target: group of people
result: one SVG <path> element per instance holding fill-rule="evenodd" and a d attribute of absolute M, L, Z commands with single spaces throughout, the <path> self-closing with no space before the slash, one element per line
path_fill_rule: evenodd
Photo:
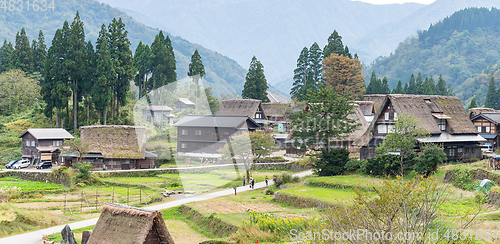
<path fill-rule="evenodd" d="M 252 189 L 254 189 L 255 181 L 252 176 L 251 178 L 250 176 L 249 182 L 248 180 L 249 186 Z M 247 185 L 246 184 L 246 179 L 244 175 L 243 177 L 243 186 Z M 268 186 L 268 178 L 266 175 L 265 179 L 266 187 Z"/>

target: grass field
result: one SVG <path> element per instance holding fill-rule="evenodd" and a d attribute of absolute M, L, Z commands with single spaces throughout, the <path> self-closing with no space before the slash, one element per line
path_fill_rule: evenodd
<path fill-rule="evenodd" d="M 13 178 L 0 178 L 0 191 L 7 191 L 11 190 L 15 188 L 19 191 L 24 192 L 44 192 L 64 189 L 65 188 L 57 184 L 34 181 L 30 181 L 17 179 Z"/>

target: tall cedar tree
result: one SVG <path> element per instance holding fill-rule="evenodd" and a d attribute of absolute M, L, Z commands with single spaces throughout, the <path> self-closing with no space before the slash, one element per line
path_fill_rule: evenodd
<path fill-rule="evenodd" d="M 40 30 L 39 33 L 37 44 L 37 49 L 33 50 L 34 54 L 34 71 L 39 72 L 42 74 L 44 73 L 43 71 L 45 63 L 45 59 L 47 54 L 47 48 L 45 43 L 45 39 L 42 30 Z"/>
<path fill-rule="evenodd" d="M 220 101 L 216 98 L 218 97 L 213 96 L 212 89 L 212 87 L 206 87 L 205 90 L 206 96 L 212 115 L 216 115 L 219 110 L 220 106 Z"/>
<path fill-rule="evenodd" d="M 309 54 L 307 47 L 304 47 L 301 52 L 297 61 L 297 67 L 294 71 L 294 78 L 293 76 L 294 81 L 293 85 L 291 89 L 291 94 L 292 98 L 295 98 L 300 101 L 304 100 L 307 93 L 307 89 L 311 86 L 307 82 L 307 74 L 309 66 L 308 62 L 309 62 L 308 56 Z"/>
<path fill-rule="evenodd" d="M 19 32 L 16 34 L 15 49 L 13 57 L 13 67 L 20 69 L 27 73 L 33 73 L 33 51 L 30 46 L 30 44 L 25 31 L 24 26 L 19 34 Z"/>
<path fill-rule="evenodd" d="M 86 74 L 83 80 L 83 87 L 82 94 L 85 98 L 85 102 L 87 122 L 86 125 L 90 125 L 90 107 L 91 103 L 90 98 L 93 86 L 96 80 L 97 57 L 92 44 L 89 40 L 86 45 L 85 49 L 87 60 L 86 70 Z"/>
<path fill-rule="evenodd" d="M 14 52 L 14 47 L 13 49 L 12 43 L 8 42 L 6 41 L 8 40 L 4 40 L 4 44 L 3 45 L 0 49 L 0 73 L 11 69 L 11 66 L 12 56 Z"/>
<path fill-rule="evenodd" d="M 109 50 L 108 43 L 106 36 L 107 34 L 105 25 L 103 24 L 96 43 L 97 62 L 96 77 L 96 82 L 95 82 L 91 93 L 92 97 L 92 101 L 96 109 L 99 113 L 99 119 L 104 126 L 107 122 L 107 111 L 108 105 L 112 98 L 112 90 L 111 86 L 114 82 L 115 76 L 116 74 L 111 57 Z"/>
<path fill-rule="evenodd" d="M 260 61 L 259 62 L 255 56 L 253 56 L 250 66 L 245 79 L 246 79 L 242 93 L 242 97 L 244 98 L 261 100 L 263 102 L 268 102 L 270 101 L 267 95 L 267 89 L 269 88 L 264 74 L 264 68 Z"/>
<path fill-rule="evenodd" d="M 380 94 L 380 93 L 382 90 L 382 84 L 380 79 L 377 79 L 375 72 L 376 71 L 372 71 L 372 73 L 369 84 L 368 85 L 366 88 L 366 94 Z"/>
<path fill-rule="evenodd" d="M 405 90 L 405 93 L 408 94 L 417 94 L 418 90 L 417 92 L 417 88 L 416 86 L 414 74 L 412 73 L 411 77 L 410 78 L 410 82 L 409 80 L 408 86 Z"/>
<path fill-rule="evenodd" d="M 201 57 L 197 49 L 196 49 L 191 58 L 191 61 L 189 65 L 189 70 L 187 74 L 187 75 L 194 78 L 196 86 L 196 96 L 195 107 L 198 108 L 198 97 L 200 92 L 199 89 L 199 79 L 204 77 L 205 75 L 205 71 L 204 66 L 202 62 Z"/>
<path fill-rule="evenodd" d="M 402 85 L 402 83 L 400 79 L 398 82 L 398 86 L 397 84 L 396 88 L 393 89 L 391 93 L 394 94 L 405 94 L 405 91 Z"/>
<path fill-rule="evenodd" d="M 493 74 L 490 78 L 488 89 L 484 106 L 488 108 L 499 109 L 498 97 L 498 95 L 496 87 L 496 83 Z"/>
<path fill-rule="evenodd" d="M 149 81 L 153 90 L 161 87 L 165 85 L 176 81 L 177 77 L 176 70 L 176 63 L 174 54 L 170 39 L 168 36 L 165 38 L 161 30 L 153 42 L 151 46 L 151 66 L 152 74 Z"/>
<path fill-rule="evenodd" d="M 419 73 L 416 80 L 416 93 L 414 94 L 423 94 L 423 78 L 421 74 L 422 73 Z"/>
<path fill-rule="evenodd" d="M 351 53 L 347 54 L 345 53 L 346 49 L 344 47 L 342 42 L 342 38 L 335 29 L 334 32 L 329 36 L 328 41 L 323 50 L 324 59 L 325 58 L 329 57 L 332 53 L 335 53 L 339 55 L 343 55 L 349 57 Z"/>
<path fill-rule="evenodd" d="M 470 104 L 467 109 L 468 110 L 472 108 L 474 108 L 478 107 L 478 106 L 475 96 L 473 96 L 471 100 Z"/>
<path fill-rule="evenodd" d="M 319 87 L 317 86 L 321 83 L 322 73 L 322 64 L 323 56 L 322 51 L 317 43 L 316 42 L 310 47 L 308 57 L 309 62 L 309 66 L 313 73 L 313 81 L 314 83 L 312 85 L 313 89 Z"/>
<path fill-rule="evenodd" d="M 362 74 L 362 66 L 358 59 L 351 59 L 347 57 L 334 53 L 327 57 L 323 61 L 323 81 L 325 85 L 332 88 L 337 92 L 339 96 L 344 96 L 351 94 L 351 99 L 357 99 L 361 97 L 365 94 L 364 77 Z"/>
<path fill-rule="evenodd" d="M 139 89 L 139 95 L 140 97 L 144 96 L 147 92 L 151 91 L 152 87 L 147 87 L 146 84 L 148 84 L 148 78 L 151 73 L 151 66 L 150 68 L 151 59 L 152 54 L 148 44 L 144 45 L 141 40 L 138 45 L 135 51 L 134 58 L 134 65 L 137 71 L 138 71 L 134 79 L 135 84 Z"/>
<path fill-rule="evenodd" d="M 109 49 L 115 72 L 116 72 L 116 78 L 112 88 L 113 90 L 113 99 L 111 103 L 112 107 L 112 114 L 117 117 L 119 116 L 120 106 L 126 105 L 126 95 L 130 88 L 130 81 L 133 77 L 135 73 L 133 54 L 130 48 L 130 42 L 127 36 L 128 32 L 125 28 L 125 25 L 120 17 L 117 21 L 115 17 L 108 27 L 108 31 Z"/>
<path fill-rule="evenodd" d="M 81 99 L 81 92 L 83 88 L 83 81 L 86 75 L 87 64 L 88 64 L 85 50 L 86 50 L 85 34 L 84 29 L 84 25 L 80 18 L 78 11 L 71 25 L 68 42 L 68 53 L 65 62 L 70 81 L 71 81 L 71 87 L 73 94 L 73 131 L 78 130 L 78 104 Z"/>
<path fill-rule="evenodd" d="M 390 93 L 390 89 L 388 84 L 388 80 L 384 75 L 384 78 L 382 80 L 381 94 L 388 94 Z"/>
<path fill-rule="evenodd" d="M 450 87 L 446 85 L 446 83 L 441 74 L 438 79 L 438 82 L 436 88 L 438 94 L 436 95 L 451 96 L 453 95 L 453 93 Z"/>
<path fill-rule="evenodd" d="M 57 30 L 52 40 L 52 44 L 48 51 L 45 61 L 44 70 L 44 80 L 41 89 L 41 94 L 46 104 L 44 109 L 44 113 L 47 117 L 52 118 L 54 107 L 56 110 L 56 127 L 60 127 L 59 119 L 60 115 L 57 111 L 62 111 L 66 105 L 71 92 L 67 82 L 68 78 L 64 62 L 66 55 L 66 47 L 62 29 L 57 29 Z"/>

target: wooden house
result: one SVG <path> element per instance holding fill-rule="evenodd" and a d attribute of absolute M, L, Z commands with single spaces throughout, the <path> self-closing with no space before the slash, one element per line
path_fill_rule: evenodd
<path fill-rule="evenodd" d="M 60 150 L 58 149 L 64 145 L 64 140 L 71 139 L 75 138 L 71 134 L 64 129 L 60 128 L 52 128 L 50 129 L 29 129 L 20 135 L 18 138 L 22 138 L 22 158 L 30 160 L 31 163 L 34 164 L 41 161 L 50 161 L 54 163 L 59 162 L 59 156 Z"/>
<path fill-rule="evenodd" d="M 194 109 L 195 107 L 195 103 L 191 101 L 187 98 L 179 98 L 175 103 L 175 107 L 178 111 L 182 111 L 189 108 Z"/>
<path fill-rule="evenodd" d="M 419 126 L 430 132 L 430 138 L 420 138 L 418 143 L 435 143 L 443 146 L 448 159 L 453 160 L 469 159 L 474 157 L 479 158 L 483 157 L 480 148 L 480 143 L 486 141 L 478 133 L 468 116 L 459 99 L 455 97 L 443 96 L 417 95 L 410 95 L 390 94 L 388 95 L 365 95 L 364 100 L 374 102 L 376 112 L 373 120 L 364 134 L 355 144 L 361 148 L 361 159 L 370 158 L 375 157 L 375 149 L 385 138 L 387 134 L 391 132 L 398 115 L 405 114 L 413 115 L 420 119 Z"/>
<path fill-rule="evenodd" d="M 499 142 L 500 120 L 500 112 L 487 112 L 485 113 L 480 113 L 472 117 L 471 120 L 476 128 L 478 133 L 484 138 L 485 138 L 492 148 L 492 149 L 496 150 L 499 146 Z"/>
<path fill-rule="evenodd" d="M 100 216 L 86 244 L 114 244 L 118 243 L 123 244 L 174 244 L 174 241 L 170 234 L 164 221 L 161 212 L 157 211 L 143 209 L 112 203 L 107 203 L 102 207 Z"/>
<path fill-rule="evenodd" d="M 152 123 L 164 122 L 171 125 L 173 124 L 173 120 L 175 116 L 170 113 L 174 110 L 168 106 L 164 106 L 150 105 L 151 106 L 147 106 L 142 109 L 142 119 Z"/>
<path fill-rule="evenodd" d="M 485 108 L 479 107 L 477 108 L 471 108 L 468 110 L 469 118 L 471 118 L 471 119 L 475 116 L 482 113 L 500 113 L 500 110 L 496 110 L 491 108 Z"/>
<path fill-rule="evenodd" d="M 268 124 L 267 118 L 261 102 L 260 100 L 250 99 L 234 99 L 232 100 L 223 100 L 220 107 L 219 111 L 217 115 L 226 116 L 246 116 L 251 119 L 258 124 L 262 130 L 266 124 Z"/>
<path fill-rule="evenodd" d="M 84 126 L 80 127 L 81 138 L 81 142 L 88 145 L 88 154 L 84 156 L 85 161 L 91 162 L 95 168 L 114 169 L 122 170 L 129 169 L 145 169 L 154 168 L 154 162 L 158 155 L 145 151 L 146 137 L 146 128 L 138 126 L 114 125 L 97 125 L 95 126 Z M 75 153 L 62 155 L 66 165 L 70 165 L 80 156 Z"/>
<path fill-rule="evenodd" d="M 214 155 L 221 154 L 217 151 L 220 149 L 227 143 L 231 136 L 241 132 L 255 131 L 259 126 L 255 121 L 247 116 L 224 116 L 220 115 L 216 116 L 208 115 L 188 115 L 183 118 L 173 125 L 177 127 L 177 150 L 178 154 L 199 154 L 197 155 L 208 154 Z"/>
<path fill-rule="evenodd" d="M 262 108 L 271 127 L 275 132 L 289 132 L 291 128 L 291 120 L 290 115 L 291 117 L 292 109 L 291 104 L 281 103 L 262 103 Z"/>

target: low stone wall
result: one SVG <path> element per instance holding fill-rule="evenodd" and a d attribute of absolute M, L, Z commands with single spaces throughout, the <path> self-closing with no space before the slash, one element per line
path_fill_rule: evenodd
<path fill-rule="evenodd" d="M 195 210 L 190 207 L 181 204 L 180 209 L 187 217 L 209 229 L 214 235 L 221 237 L 225 237 L 230 235 L 238 231 L 239 227 L 227 223 L 219 219 L 213 215 L 207 216 L 209 217 L 204 216 Z"/>
<path fill-rule="evenodd" d="M 310 208 L 314 207 L 321 208 L 326 208 L 335 207 L 333 206 L 335 205 L 311 199 L 303 198 L 280 193 L 279 192 L 274 194 L 274 201 L 280 203 L 289 205 L 294 207 L 301 208 Z"/>
<path fill-rule="evenodd" d="M 500 176 L 499 174 L 495 174 L 486 170 L 482 169 L 477 169 L 476 172 L 474 179 L 479 180 L 488 179 L 492 181 L 497 185 L 500 185 Z M 444 182 L 449 182 L 453 176 L 458 170 L 448 170 L 445 174 L 444 178 Z"/>
<path fill-rule="evenodd" d="M 337 189 L 358 189 L 368 191 L 374 191 L 373 187 L 367 186 L 366 187 L 360 186 L 353 186 L 340 184 L 321 182 L 310 181 L 306 183 L 309 185 L 319 187 Z"/>
<path fill-rule="evenodd" d="M 0 178 L 9 177 L 15 177 L 20 179 L 33 181 L 48 182 L 58 184 L 67 187 L 71 187 L 71 180 L 69 176 L 65 174 L 57 174 L 50 172 L 43 172 L 45 171 L 37 172 L 15 171 L 8 171 L 6 172 L 1 172 L 0 174 Z"/>

